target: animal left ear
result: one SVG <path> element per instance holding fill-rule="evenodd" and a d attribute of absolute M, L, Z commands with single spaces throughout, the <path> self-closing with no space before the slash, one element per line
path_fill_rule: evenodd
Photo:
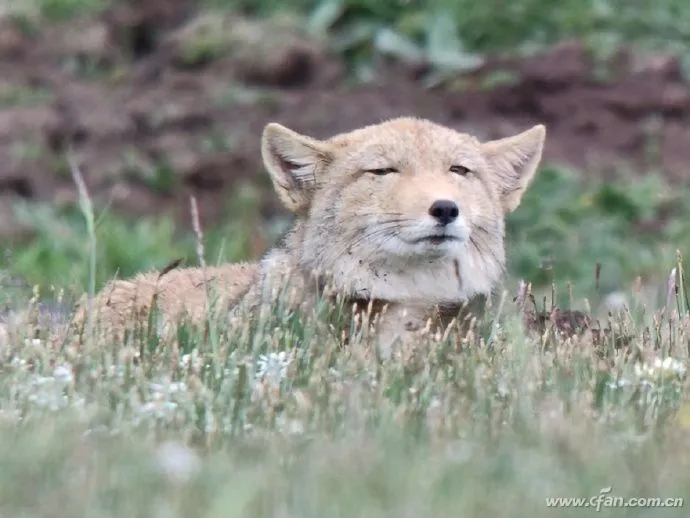
<path fill-rule="evenodd" d="M 291 211 L 297 213 L 305 211 L 311 203 L 311 197 L 321 175 L 331 159 L 331 153 L 327 144 L 310 137 L 298 133 L 277 123 L 268 123 L 264 129 L 261 141 L 261 151 L 264 163 L 270 175 L 274 188 L 285 207 Z"/>
<path fill-rule="evenodd" d="M 489 166 L 491 176 L 498 185 L 499 192 L 505 214 L 515 210 L 519 205 L 523 195 L 534 176 L 541 161 L 546 134 L 546 129 L 544 125 L 537 125 L 532 128 L 516 135 L 501 139 L 487 142 L 482 144 L 482 153 Z"/>

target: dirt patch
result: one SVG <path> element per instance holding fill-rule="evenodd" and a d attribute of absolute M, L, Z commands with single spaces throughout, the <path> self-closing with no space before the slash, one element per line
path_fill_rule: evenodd
<path fill-rule="evenodd" d="M 269 25 L 236 17 L 200 16 L 191 1 L 155 0 L 141 8 L 127 2 L 94 18 L 47 27 L 31 36 L 5 20 L 0 30 L 0 195 L 0 237 L 18 237 L 26 232 L 8 217 L 10 200 L 21 198 L 62 202 L 73 201 L 77 195 L 65 161 L 65 151 L 73 151 L 96 202 L 136 216 L 171 211 L 183 227 L 188 226 L 189 194 L 197 195 L 203 223 L 210 223 L 225 211 L 239 180 L 268 186 L 259 155 L 259 138 L 263 125 L 274 120 L 319 138 L 394 116 L 418 115 L 489 138 L 502 137 L 542 121 L 549 128 L 545 159 L 577 168 L 585 174 L 610 175 L 623 163 L 641 171 L 656 164 L 674 181 L 685 179 L 690 161 L 690 86 L 683 81 L 677 59 L 664 56 L 641 60 L 623 50 L 604 65 L 595 65 L 581 44 L 571 41 L 527 60 L 491 60 L 479 70 L 453 79 L 434 89 L 425 89 L 419 81 L 423 68 L 387 61 L 379 63 L 377 82 L 350 87 L 343 63 L 320 45 L 301 36 L 288 22 Z M 265 216 L 280 210 L 269 188 L 260 197 Z"/>

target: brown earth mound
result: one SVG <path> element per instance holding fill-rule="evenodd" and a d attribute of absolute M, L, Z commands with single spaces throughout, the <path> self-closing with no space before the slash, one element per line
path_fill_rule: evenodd
<path fill-rule="evenodd" d="M 72 149 L 92 195 L 100 205 L 110 201 L 116 210 L 141 216 L 171 210 L 185 227 L 188 223 L 189 193 L 198 197 L 203 224 L 219 216 L 240 179 L 267 185 L 259 154 L 259 135 L 264 124 L 273 120 L 320 138 L 397 115 L 418 115 L 495 139 L 542 121 L 550 130 L 544 158 L 581 169 L 583 174 L 610 175 L 623 163 L 642 171 L 651 165 L 659 166 L 674 181 L 685 179 L 690 161 L 690 86 L 683 81 L 677 60 L 666 56 L 640 59 L 623 50 L 608 63 L 595 65 L 581 44 L 569 41 L 531 59 L 490 61 L 478 71 L 448 81 L 441 87 L 426 90 L 419 80 L 425 68 L 380 60 L 376 82 L 350 87 L 343 63 L 320 45 L 301 36 L 287 23 L 259 23 L 236 17 L 201 16 L 192 9 L 194 1 L 154 0 L 137 7 L 125 3 L 96 17 L 45 27 L 31 35 L 5 20 L 0 30 L 0 238 L 23 234 L 11 217 L 11 201 L 20 198 L 60 202 L 75 200 L 76 192 L 65 158 L 65 150 Z M 279 210 L 270 190 L 264 189 L 263 206 L 266 214 Z"/>

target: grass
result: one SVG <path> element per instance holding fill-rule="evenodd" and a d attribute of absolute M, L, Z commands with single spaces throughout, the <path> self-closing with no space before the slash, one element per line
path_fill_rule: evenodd
<path fill-rule="evenodd" d="M 574 298 L 580 299 L 619 290 L 628 292 L 636 280 L 647 286 L 655 284 L 663 286 L 663 280 L 674 265 L 678 249 L 687 255 L 690 250 L 690 234 L 684 222 L 688 216 L 683 201 L 687 196 L 685 186 L 671 188 L 658 176 L 651 174 L 639 179 L 620 177 L 616 180 L 584 181 L 575 172 L 546 166 L 540 171 L 538 179 L 527 193 L 519 209 L 508 218 L 507 238 L 510 276 L 514 279 L 522 278 L 540 288 L 550 289 L 550 283 L 555 282 L 562 287 L 570 282 Z M 561 289 L 560 305 L 569 305 L 567 290 Z M 601 275 L 597 286 L 595 272 L 597 263 L 601 265 Z"/>
<path fill-rule="evenodd" d="M 30 241 L 6 247 L 4 257 L 0 257 L 0 270 L 24 278 L 30 285 L 39 285 L 44 291 L 52 286 L 72 287 L 79 291 L 85 291 L 91 278 L 90 272 L 92 256 L 89 252 L 90 234 L 79 207 L 70 205 L 62 207 L 28 202 L 16 204 L 17 218 L 31 227 L 36 234 Z M 104 207 L 95 214 L 94 228 L 97 264 L 94 278 L 97 289 L 113 277 L 130 277 L 139 272 L 156 268 L 160 269 L 178 258 L 189 265 L 196 262 L 194 254 L 195 246 L 194 236 L 176 230 L 176 224 L 169 215 L 136 219 L 123 217 Z M 222 222 L 206 232 L 206 245 L 210 262 L 243 260 L 250 255 L 250 238 L 262 232 L 250 233 L 250 229 L 256 227 L 257 209 L 254 189 L 239 187 L 234 198 L 229 200 L 227 214 Z M 270 236 L 273 227 L 266 227 L 265 232 Z"/>
<path fill-rule="evenodd" d="M 366 65 L 377 51 L 415 60 L 422 57 L 443 71 L 455 71 L 473 67 L 480 63 L 485 53 L 529 53 L 564 39 L 582 38 L 596 56 L 605 56 L 622 44 L 632 44 L 646 50 L 671 52 L 679 56 L 687 72 L 688 68 L 688 35 L 685 29 L 690 21 L 690 4 L 681 0 L 641 1 L 631 5 L 627 0 L 565 0 L 555 3 L 544 0 L 521 0 L 516 2 L 457 0 L 295 0 L 287 2 L 272 0 L 205 0 L 208 5 L 247 13 L 256 16 L 268 16 L 278 13 L 303 20 L 303 26 L 310 34 L 326 38 L 334 49 L 344 54 L 355 67 Z"/>
<path fill-rule="evenodd" d="M 596 349 L 586 336 L 579 340 L 528 338 L 512 309 L 492 304 L 483 323 L 466 335 L 452 333 L 445 339 L 421 338 L 415 349 L 389 361 L 379 361 L 364 338 L 343 349 L 322 327 L 324 314 L 299 320 L 280 310 L 280 299 L 268 321 L 233 330 L 217 322 L 220 349 L 189 329 L 178 332 L 176 346 L 143 336 L 146 354 L 138 355 L 139 343 L 93 342 L 79 352 L 69 345 L 19 337 L 3 348 L 0 375 L 0 514 L 12 516 L 316 516 L 476 516 L 553 515 L 547 497 L 596 497 L 611 486 L 614 497 L 689 498 L 688 451 L 690 408 L 687 404 L 687 309 L 661 317 L 649 342 L 626 314 L 613 321 L 633 334 L 632 355 L 615 352 L 608 342 Z M 681 515 L 681 508 L 626 509 L 633 516 Z M 605 516 L 622 512 L 603 503 L 600 513 Z M 567 508 L 558 511 L 571 516 L 583 509 Z"/>
<path fill-rule="evenodd" d="M 45 20 L 66 20 L 80 15 L 96 13 L 108 6 L 110 2 L 107 0 L 3 0 L 0 10 L 1 15 L 7 15 L 24 22 L 32 24 L 39 24 Z"/>
<path fill-rule="evenodd" d="M 20 334 L 0 348 L 0 516 L 240 516 L 244 517 L 449 516 L 580 515 L 594 510 L 571 507 L 554 510 L 550 498 L 587 498 L 605 516 L 623 512 L 604 497 L 682 499 L 690 497 L 689 456 L 690 414 L 688 377 L 688 304 L 683 275 L 673 279 L 680 289 L 666 285 L 667 271 L 678 263 L 654 264 L 670 306 L 637 307 L 609 319 L 614 333 L 596 346 L 589 334 L 571 340 L 548 332 L 542 337 L 526 333 L 514 305 L 493 299 L 484 318 L 465 335 L 456 330 L 445 337 L 422 337 L 414 350 L 386 362 L 377 357 L 365 336 L 343 349 L 323 325 L 326 311 L 301 319 L 285 312 L 279 299 L 269 320 L 231 329 L 211 315 L 212 340 L 182 325 L 173 344 L 149 333 L 115 343 L 97 337 L 81 350 L 61 339 Z M 569 272 L 581 293 L 589 293 L 586 268 L 570 258 L 604 250 L 604 269 L 627 253 L 639 255 L 620 265 L 620 274 L 638 272 L 645 256 L 629 223 L 665 216 L 670 219 L 645 249 L 659 260 L 665 252 L 665 240 L 683 237 L 672 221 L 684 218 L 682 195 L 654 185 L 583 184 L 568 172 L 547 167 L 509 225 L 513 262 L 513 276 L 539 266 L 529 260 L 533 242 L 552 254 L 556 273 Z M 93 242 L 99 254 L 123 239 L 113 229 L 126 227 L 133 269 L 148 249 L 162 259 L 161 243 L 185 248 L 170 232 L 152 243 L 150 226 L 134 232 L 112 216 L 97 214 L 84 202 L 68 223 L 83 244 Z M 112 273 L 101 264 L 90 271 L 88 259 L 75 268 L 76 253 L 69 262 L 76 277 L 105 279 Z M 632 516 L 682 515 L 682 508 L 643 507 L 625 509 Z M 39 242 L 55 261 L 61 254 L 44 241 L 52 234 L 48 226 Z M 624 350 L 614 348 L 614 335 L 625 335 L 631 341 Z M 567 236 L 580 236 L 568 245 Z"/>
<path fill-rule="evenodd" d="M 420 338 L 417 349 L 383 363 L 364 340 L 343 349 L 324 328 L 323 318 L 297 319 L 277 306 L 269 318 L 232 331 L 213 319 L 210 339 L 182 326 L 173 345 L 149 334 L 118 343 L 97 340 L 78 350 L 71 342 L 25 333 L 0 344 L 0 516 L 30 517 L 351 517 L 619 515 L 640 516 L 683 516 L 684 508 L 607 506 L 606 496 L 629 498 L 690 498 L 690 439 L 688 301 L 677 252 L 689 256 L 687 192 L 652 178 L 586 184 L 573 173 L 546 165 L 520 208 L 508 220 L 509 290 L 521 278 L 533 283 L 538 300 L 555 285 L 561 306 L 597 304 L 605 293 L 621 289 L 630 297 L 630 311 L 610 317 L 611 335 L 596 346 L 590 334 L 570 340 L 548 331 L 543 337 L 527 334 L 509 297 L 493 300 L 484 319 L 467 334 Z M 690 4 L 676 0 L 637 3 L 635 9 L 620 0 L 523 0 L 511 3 L 456 1 L 277 1 L 206 0 L 216 6 L 267 16 L 283 10 L 299 17 L 306 31 L 325 38 L 355 65 L 365 67 L 375 51 L 429 59 L 445 70 L 472 67 L 488 50 L 525 52 L 563 38 L 580 35 L 600 54 L 625 41 L 689 56 L 684 21 L 690 21 Z M 6 248 L 0 260 L 0 303 L 20 308 L 33 293 L 8 281 L 19 276 L 46 295 L 64 288 L 78 294 L 96 289 L 113 276 L 125 277 L 181 259 L 197 263 L 195 237 L 177 232 L 171 218 L 127 220 L 105 209 L 90 209 L 83 195 L 81 207 L 18 204 L 17 215 L 37 231 L 32 241 Z M 273 228 L 260 226 L 252 193 L 241 192 L 218 227 L 205 229 L 205 256 L 208 263 L 248 258 L 256 229 L 274 237 Z M 15 15 L 39 25 L 43 18 L 64 19 L 104 7 L 102 0 L 37 0 L 6 3 Z M 549 507 L 548 498 L 595 497 L 592 507 Z M 150 184 L 166 189 L 169 173 L 163 165 L 150 174 Z M 12 90 L 5 95 L 5 103 L 35 100 Z M 630 339 L 625 349 L 614 349 L 614 334 Z M 210 136 L 205 145 L 220 149 L 228 145 Z M 212 40 L 193 59 L 214 53 Z M 597 287 L 594 273 L 597 262 L 603 266 Z"/>
<path fill-rule="evenodd" d="M 686 28 L 690 22 L 690 4 L 682 0 L 639 1 L 632 5 L 627 0 L 563 0 L 555 4 L 546 0 L 522 0 L 508 3 L 495 0 L 480 2 L 469 0 L 315 0 L 203 0 L 206 9 L 222 9 L 262 18 L 277 15 L 296 19 L 303 30 L 313 36 L 326 39 L 332 48 L 345 56 L 355 70 L 366 69 L 376 52 L 414 59 L 424 58 L 444 73 L 471 68 L 482 62 L 484 53 L 527 53 L 565 39 L 582 38 L 595 55 L 605 56 L 622 44 L 632 44 L 647 50 L 671 52 L 679 56 L 684 68 L 688 71 L 688 34 Z M 36 31 L 45 20 L 65 20 L 79 15 L 96 13 L 113 4 L 112 0 L 6 0 L 1 7 L 0 13 L 12 16 Z M 203 38 L 186 59 L 196 60 L 213 56 L 221 43 Z"/>
<path fill-rule="evenodd" d="M 647 290 L 646 296 L 659 295 L 653 302 L 664 302 L 664 281 L 675 264 L 678 249 L 687 257 L 690 252 L 690 232 L 684 223 L 690 215 L 684 200 L 688 195 L 682 186 L 669 187 L 660 177 L 651 174 L 641 178 L 594 182 L 584 180 L 575 172 L 546 165 L 542 169 L 519 209 L 507 218 L 507 254 L 510 262 L 506 286 L 512 290 L 519 278 L 531 283 L 537 293 L 550 293 L 552 281 L 560 286 L 558 301 L 560 305 L 581 307 L 585 298 L 593 299 L 618 290 L 629 293 L 638 278 Z M 59 207 L 22 204 L 17 206 L 18 218 L 36 230 L 36 236 L 31 242 L 8 249 L 2 268 L 46 289 L 53 286 L 74 287 L 77 291 L 87 289 L 89 276 L 88 232 L 78 207 Z M 104 209 L 96 213 L 96 288 L 114 276 L 127 277 L 152 268 L 161 268 L 180 257 L 190 264 L 196 264 L 194 235 L 175 230 L 175 224 L 169 217 L 141 218 L 133 222 Z M 210 263 L 244 260 L 252 257 L 250 242 L 257 233 L 266 235 L 266 247 L 275 241 L 284 225 L 280 219 L 262 222 L 258 216 L 255 196 L 251 189 L 243 189 L 229 202 L 227 214 L 217 225 L 206 230 L 207 259 Z M 598 263 L 602 266 L 598 287 L 595 281 L 595 270 Z"/>

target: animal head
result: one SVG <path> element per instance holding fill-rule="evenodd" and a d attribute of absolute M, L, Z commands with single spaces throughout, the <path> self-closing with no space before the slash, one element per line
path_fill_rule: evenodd
<path fill-rule="evenodd" d="M 470 135 L 422 119 L 398 118 L 321 140 L 305 136 L 276 123 L 265 126 L 262 141 L 262 156 L 276 191 L 284 205 L 296 215 L 301 229 L 300 262 L 305 267 L 329 271 L 342 278 L 369 278 L 361 289 L 390 295 L 400 278 L 426 283 L 430 292 L 443 292 L 443 299 L 464 299 L 473 293 L 489 291 L 502 272 L 505 263 L 504 242 L 504 216 L 517 208 L 540 163 L 545 137 L 545 127 L 540 125 L 508 138 L 483 142 Z M 462 287 L 440 288 L 452 263 L 462 279 Z M 408 286 L 403 292 L 413 295 L 428 288 Z"/>

